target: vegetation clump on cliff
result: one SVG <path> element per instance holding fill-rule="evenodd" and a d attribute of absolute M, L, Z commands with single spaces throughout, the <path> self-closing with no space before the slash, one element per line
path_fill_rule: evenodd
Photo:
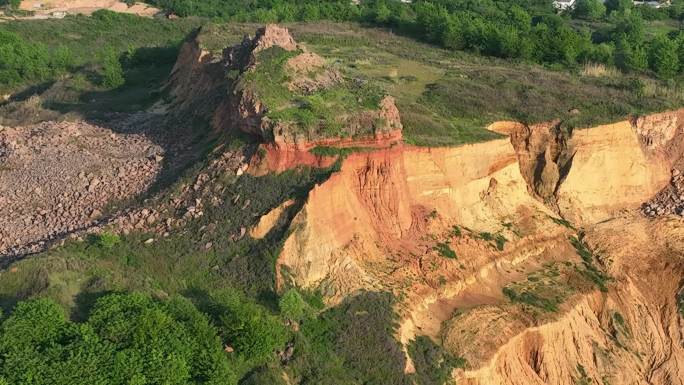
<path fill-rule="evenodd" d="M 243 92 L 248 90 L 263 102 L 268 110 L 266 117 L 276 123 L 280 123 L 295 131 L 302 132 L 318 132 L 323 137 L 336 137 L 345 136 L 350 121 L 354 116 L 364 111 L 376 110 L 385 94 L 380 88 L 363 79 L 349 80 L 334 72 L 323 76 L 329 76 L 326 83 L 319 87 L 314 86 L 314 90 L 301 90 L 289 85 L 295 77 L 306 78 L 315 84 L 317 75 L 321 75 L 330 70 L 322 66 L 315 65 L 309 68 L 305 68 L 298 73 L 293 73 L 288 67 L 288 62 L 304 54 L 301 50 L 287 51 L 277 45 L 258 53 L 256 57 L 257 67 L 246 72 L 240 79 L 236 89 Z M 361 125 L 355 135 L 370 135 L 374 133 L 371 127 L 375 122 L 370 122 L 371 126 Z"/>

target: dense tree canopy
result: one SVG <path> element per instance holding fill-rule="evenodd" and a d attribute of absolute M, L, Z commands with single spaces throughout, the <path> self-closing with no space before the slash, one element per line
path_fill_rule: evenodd
<path fill-rule="evenodd" d="M 631 0 L 609 0 L 604 4 L 602 0 L 579 0 L 570 12 L 572 17 L 596 21 L 602 20 L 613 26 L 607 40 L 603 37 L 595 38 L 589 30 L 578 29 L 571 24 L 566 16 L 558 16 L 551 0 L 417 0 L 409 4 L 396 0 L 364 0 L 358 6 L 349 1 L 337 0 L 322 2 L 307 0 L 210 0 L 206 1 L 182 0 L 149 0 L 154 4 L 182 16 L 197 15 L 239 21 L 276 22 L 310 21 L 323 19 L 337 21 L 358 21 L 390 27 L 395 30 L 450 49 L 474 51 L 485 55 L 531 61 L 546 64 L 559 64 L 570 66 L 585 62 L 596 62 L 617 66 L 626 71 L 641 71 L 649 68 L 661 77 L 673 77 L 672 71 L 663 70 L 663 66 L 672 67 L 673 62 L 656 66 L 656 61 L 648 62 L 646 67 L 642 66 L 651 42 L 646 40 L 643 12 L 656 19 L 654 12 L 664 17 L 682 18 L 683 0 L 675 0 L 671 8 L 659 10 L 643 7 L 635 8 Z M 659 41 L 657 48 L 661 51 L 663 42 Z M 668 36 L 672 41 L 676 36 Z"/>
<path fill-rule="evenodd" d="M 277 347 L 284 344 L 285 331 L 282 325 L 259 306 L 246 304 L 235 295 L 217 308 L 216 316 L 222 321 L 215 323 L 185 298 L 174 297 L 166 301 L 158 301 L 141 294 L 112 294 L 100 298 L 93 307 L 87 320 L 81 324 L 69 321 L 61 307 L 50 300 L 42 299 L 20 302 L 0 326 L 0 383 L 16 384 L 87 385 L 131 384 L 236 384 L 240 361 L 254 360 L 261 362 L 273 354 Z M 224 352 L 222 338 L 231 344 L 235 352 L 230 356 Z"/>

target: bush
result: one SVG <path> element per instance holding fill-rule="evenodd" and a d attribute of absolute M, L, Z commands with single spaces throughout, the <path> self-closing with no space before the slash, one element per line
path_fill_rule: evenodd
<path fill-rule="evenodd" d="M 93 237 L 93 243 L 97 246 L 103 249 L 111 249 L 115 246 L 120 243 L 121 239 L 118 235 L 110 232 L 104 232 Z"/>
<path fill-rule="evenodd" d="M 451 373 L 454 368 L 466 368 L 466 359 L 454 357 L 440 346 L 436 344 L 427 336 L 417 336 L 415 340 L 410 342 L 408 346 L 408 352 L 413 362 L 416 371 L 414 377 L 417 385 L 442 385 L 448 382 L 451 377 Z"/>
<path fill-rule="evenodd" d="M 98 299 L 87 321 L 79 324 L 68 321 L 62 309 L 51 300 L 43 299 L 21 302 L 0 327 L 0 377 L 13 384 L 71 384 L 94 385 L 142 383 L 151 384 L 203 384 L 236 383 L 236 379 L 224 355 L 216 330 L 202 314 L 187 300 L 175 298 L 165 302 L 156 301 L 140 294 L 113 294 Z"/>
<path fill-rule="evenodd" d="M 103 54 L 102 65 L 102 71 L 101 86 L 108 88 L 117 88 L 121 86 L 125 83 L 123 68 L 119 59 L 119 55 L 115 51 L 110 49 Z"/>
<path fill-rule="evenodd" d="M 283 317 L 290 320 L 299 321 L 312 316 L 312 309 L 296 289 L 290 289 L 280 298 L 279 303 L 280 312 Z"/>
<path fill-rule="evenodd" d="M 231 290 L 227 290 L 212 296 L 213 306 L 213 312 L 217 320 L 218 328 L 228 343 L 243 360 L 255 365 L 266 362 L 273 357 L 276 350 L 284 346 L 289 336 L 288 332 L 279 318 L 271 314 L 265 308 L 248 301 L 240 294 Z"/>
<path fill-rule="evenodd" d="M 45 45 L 28 43 L 15 34 L 0 29 L 0 85 L 7 87 L 11 87 L 26 82 L 38 82 L 46 80 L 59 73 L 66 71 L 71 65 L 70 55 L 62 46 L 51 53 Z"/>

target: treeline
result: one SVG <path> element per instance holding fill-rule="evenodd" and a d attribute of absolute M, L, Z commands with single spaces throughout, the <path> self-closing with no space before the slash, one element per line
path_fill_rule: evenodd
<path fill-rule="evenodd" d="M 150 0 L 151 3 L 182 16 L 195 15 L 234 21 L 273 22 L 286 22 L 322 20 L 363 22 L 390 28 L 395 31 L 450 49 L 470 51 L 489 56 L 529 61 L 544 64 L 570 66 L 590 62 L 617 66 L 624 71 L 654 71 L 659 77 L 670 78 L 684 72 L 684 33 L 680 32 L 659 35 L 651 39 L 647 38 L 646 20 L 663 19 L 681 20 L 684 16 L 684 0 L 674 0 L 672 6 L 660 9 L 643 6 L 636 8 L 631 0 L 609 0 L 604 4 L 602 0 L 579 0 L 574 9 L 558 15 L 550 0 L 418 0 L 408 4 L 397 0 L 364 0 L 358 5 L 346 0 L 337 0 L 322 2 L 307 0 L 209 0 L 205 1 L 183 0 Z M 573 19 L 599 21 L 599 26 L 591 30 L 573 23 Z"/>

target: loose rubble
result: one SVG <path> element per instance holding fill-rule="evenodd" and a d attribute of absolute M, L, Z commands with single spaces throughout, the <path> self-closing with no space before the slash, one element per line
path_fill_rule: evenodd
<path fill-rule="evenodd" d="M 684 175 L 680 169 L 673 169 L 671 183 L 651 200 L 642 205 L 642 212 L 649 217 L 655 217 L 673 214 L 684 217 Z"/>
<path fill-rule="evenodd" d="M 181 185 L 178 193 L 172 196 L 168 202 L 157 202 L 146 205 L 142 208 L 130 209 L 113 218 L 107 225 L 117 232 L 127 234 L 134 231 L 143 231 L 156 234 L 160 237 L 168 236 L 174 229 L 180 228 L 190 221 L 202 217 L 206 206 L 216 207 L 224 203 L 226 185 L 222 184 L 221 179 L 231 175 L 236 178 L 243 174 L 247 164 L 245 155 L 240 151 L 227 151 L 220 153 L 189 183 Z M 249 205 L 249 200 L 241 203 L 239 195 L 231 198 L 233 204 L 245 208 Z M 244 232 L 240 234 L 235 234 L 232 238 L 237 239 L 244 236 Z M 213 246 L 207 243 L 204 249 L 209 249 Z"/>
<path fill-rule="evenodd" d="M 97 224 L 112 202 L 128 200 L 144 192 L 154 181 L 161 168 L 164 150 L 142 134 L 115 133 L 111 129 L 81 122 L 46 122 L 30 126 L 16 127 L 0 127 L 0 256 L 12 256 L 34 252 L 43 248 L 48 241 Z"/>

